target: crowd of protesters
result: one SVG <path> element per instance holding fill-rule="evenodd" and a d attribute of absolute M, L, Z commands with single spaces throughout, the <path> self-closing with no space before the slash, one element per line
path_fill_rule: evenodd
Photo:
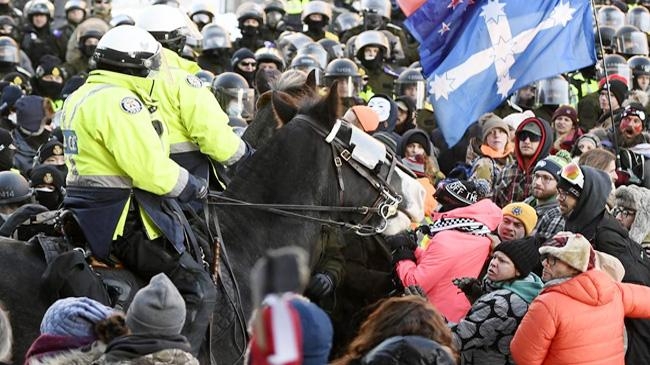
<path fill-rule="evenodd" d="M 22 5 L 0 0 L 0 235 L 21 240 L 52 231 L 50 215 L 65 206 L 66 184 L 79 184 L 67 152 L 73 150 L 63 125 L 71 116 L 63 111 L 76 110 L 93 92 L 86 82 L 107 70 L 120 72 L 121 65 L 96 49 L 105 35 L 136 28 L 147 32 L 164 46 L 159 87 L 151 89 L 167 125 L 196 123 L 189 139 L 173 141 L 167 152 L 194 176 L 197 191 L 202 191 L 200 169 L 184 165 L 183 144 L 190 143 L 226 168 L 254 152 L 264 141 L 247 134 L 260 125 L 263 106 L 280 91 L 298 100 L 306 84 L 318 95 L 335 85 L 345 109 L 339 119 L 377 138 L 412 171 L 426 190 L 425 220 L 412 223 L 413 229 L 390 237 L 331 237 L 318 261 L 292 291 L 265 293 L 249 323 L 248 364 L 650 364 L 650 165 L 650 57 L 650 2 L 596 1 L 598 64 L 541 80 L 515 92 L 496 109 L 479 117 L 455 146 L 448 146 L 436 125 L 435 110 L 428 100 L 427 82 L 418 64 L 417 43 L 403 27 L 404 14 L 388 0 L 243 2 L 235 11 L 241 36 L 233 40 L 228 29 L 214 22 L 216 11 L 210 1 L 195 1 L 189 9 L 174 0 L 156 0 L 138 15 L 112 15 L 111 0 L 67 0 L 64 24 L 54 26 L 55 5 L 47 0 L 31 0 Z M 40 333 L 24 356 L 26 364 L 198 364 L 197 351 L 206 328 L 199 325 L 192 335 L 183 332 L 196 311 L 171 273 L 152 274 L 124 313 L 86 297 L 61 298 L 52 304 L 41 321 Z M 11 315 L 0 306 L 0 363 L 11 363 Z M 137 114 L 145 99 L 121 103 L 123 112 Z M 279 106 L 270 117 L 292 119 Z M 216 114 L 225 118 L 219 128 L 209 125 Z M 228 184 L 227 173 L 220 176 L 221 189 Z M 214 288 L 202 292 L 214 296 Z"/>

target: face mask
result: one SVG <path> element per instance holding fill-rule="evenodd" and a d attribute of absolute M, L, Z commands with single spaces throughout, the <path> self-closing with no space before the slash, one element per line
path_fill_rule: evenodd
<path fill-rule="evenodd" d="M 241 32 L 243 36 L 252 37 L 258 34 L 258 27 L 252 26 L 243 26 L 241 30 Z"/>
<path fill-rule="evenodd" d="M 81 47 L 81 51 L 83 55 L 90 58 L 93 55 L 96 48 L 96 45 L 83 45 L 85 46 Z"/>
<path fill-rule="evenodd" d="M 380 28 L 383 24 L 383 19 L 381 15 L 372 13 L 369 13 L 364 15 L 365 24 L 367 29 L 376 29 Z"/>
<path fill-rule="evenodd" d="M 382 67 L 383 63 L 383 62 L 380 56 L 378 54 L 378 56 L 371 60 L 361 59 L 361 64 L 367 69 L 372 70 L 376 70 Z"/>
<path fill-rule="evenodd" d="M 227 115 L 231 117 L 241 117 L 242 109 L 241 104 L 235 101 L 231 101 L 228 105 L 227 110 Z"/>
<path fill-rule="evenodd" d="M 38 86 L 41 96 L 45 96 L 51 99 L 58 99 L 60 95 L 63 85 L 64 84 L 56 82 L 50 81 L 46 81 L 39 79 L 38 82 Z"/>
<path fill-rule="evenodd" d="M 35 195 L 36 201 L 50 210 L 57 210 L 62 201 L 62 195 L 58 191 L 54 191 L 36 190 Z"/>
<path fill-rule="evenodd" d="M 311 21 L 307 24 L 310 32 L 314 32 L 318 33 L 322 32 L 325 27 L 327 26 L 327 22 L 325 20 L 321 20 L 322 21 Z"/>
<path fill-rule="evenodd" d="M 67 177 L 68 169 L 66 164 L 61 164 L 63 165 L 55 165 L 55 166 L 61 173 L 64 179 L 65 180 L 66 175 Z M 64 183 L 65 186 L 65 181 Z"/>
<path fill-rule="evenodd" d="M 6 149 L 4 151 L 0 152 L 0 171 L 5 171 L 9 170 L 13 168 L 14 150 Z"/>

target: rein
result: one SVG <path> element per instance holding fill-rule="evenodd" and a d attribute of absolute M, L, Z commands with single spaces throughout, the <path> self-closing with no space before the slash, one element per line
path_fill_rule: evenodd
<path fill-rule="evenodd" d="M 349 149 L 349 145 L 337 137 L 342 122 L 338 119 L 331 131 L 325 130 L 310 117 L 300 114 L 294 118 L 302 121 L 323 138 L 332 147 L 332 153 L 339 189 L 339 201 L 343 204 L 345 189 L 341 167 L 345 161 L 352 169 L 378 191 L 378 195 L 372 207 L 364 206 L 349 207 L 341 206 L 326 206 L 283 204 L 271 204 L 253 203 L 233 198 L 229 198 L 220 194 L 210 193 L 208 197 L 214 199 L 207 204 L 223 206 L 242 206 L 260 210 L 284 216 L 302 219 L 327 225 L 339 227 L 350 230 L 361 236 L 368 236 L 383 232 L 386 228 L 388 218 L 396 213 L 402 198 L 389 184 L 398 163 L 397 159 L 392 155 L 386 180 L 374 175 L 371 170 L 355 160 Z M 299 213 L 304 211 L 313 212 L 336 212 L 355 213 L 364 215 L 360 222 L 355 224 L 326 218 L 321 218 Z M 381 225 L 377 227 L 366 224 L 374 215 L 378 215 L 382 220 Z"/>

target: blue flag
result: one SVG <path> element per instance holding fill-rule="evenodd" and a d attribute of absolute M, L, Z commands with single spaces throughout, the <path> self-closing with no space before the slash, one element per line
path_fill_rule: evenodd
<path fill-rule="evenodd" d="M 509 95 L 518 89 L 539 80 L 594 64 L 596 58 L 590 0 L 428 0 L 408 17 L 405 24 L 420 44 L 419 52 L 436 117 L 447 144 L 451 147 L 459 141 L 468 127 L 484 113 L 494 110 Z"/>

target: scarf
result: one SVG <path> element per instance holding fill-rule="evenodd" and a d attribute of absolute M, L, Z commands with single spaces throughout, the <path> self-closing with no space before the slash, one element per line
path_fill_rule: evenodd
<path fill-rule="evenodd" d="M 480 148 L 481 151 L 485 156 L 493 158 L 503 158 L 508 156 L 514 151 L 512 143 L 508 142 L 505 147 L 503 151 L 498 151 L 486 144 L 482 144 Z"/>

